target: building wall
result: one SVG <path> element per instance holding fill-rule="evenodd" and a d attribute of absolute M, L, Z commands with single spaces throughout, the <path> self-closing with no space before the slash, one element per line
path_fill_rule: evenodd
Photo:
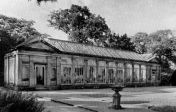
<path fill-rule="evenodd" d="M 44 74 L 44 79 L 43 77 L 44 82 L 43 86 L 46 87 L 56 86 L 63 85 L 72 85 L 95 84 L 119 84 L 124 85 L 140 83 L 154 83 L 159 82 L 160 78 L 160 65 L 156 64 L 141 62 L 130 61 L 126 60 L 121 60 L 105 59 L 93 57 L 85 57 L 73 55 L 69 55 L 59 54 L 40 52 L 25 51 L 16 52 L 13 57 L 7 55 L 5 58 L 5 81 L 8 85 L 12 83 L 19 86 L 26 86 L 35 87 L 39 86 L 38 81 L 36 74 L 40 73 Z"/>
<path fill-rule="evenodd" d="M 18 79 L 18 75 L 17 77 L 18 71 L 17 72 L 18 66 L 17 68 L 18 61 L 17 63 L 18 59 L 18 58 L 16 54 L 18 52 L 14 52 L 10 53 L 4 57 L 4 67 L 5 65 L 4 70 L 4 82 L 6 86 L 6 84 L 13 85 L 17 85 Z"/>

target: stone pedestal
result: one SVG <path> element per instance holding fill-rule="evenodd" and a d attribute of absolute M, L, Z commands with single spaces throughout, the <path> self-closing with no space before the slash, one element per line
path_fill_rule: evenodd
<path fill-rule="evenodd" d="M 121 104 L 120 106 L 121 96 L 119 93 L 119 91 L 120 91 L 124 88 L 121 86 L 114 86 L 112 87 L 111 87 L 113 91 L 115 91 L 114 95 L 113 93 L 113 97 L 112 108 L 115 109 L 122 109 Z"/>

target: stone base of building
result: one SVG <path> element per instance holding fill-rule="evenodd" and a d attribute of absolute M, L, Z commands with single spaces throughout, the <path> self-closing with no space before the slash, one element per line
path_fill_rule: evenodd
<path fill-rule="evenodd" d="M 96 89 L 109 88 L 114 85 L 112 84 L 79 84 L 69 85 L 65 85 L 49 86 L 48 87 L 42 86 L 20 86 L 9 84 L 11 85 L 5 85 L 6 88 L 19 91 L 31 91 L 46 90 L 57 90 L 72 89 Z M 159 86 L 159 83 L 158 82 L 154 82 L 152 83 L 128 83 L 124 84 L 124 87 L 146 87 L 155 86 Z"/>

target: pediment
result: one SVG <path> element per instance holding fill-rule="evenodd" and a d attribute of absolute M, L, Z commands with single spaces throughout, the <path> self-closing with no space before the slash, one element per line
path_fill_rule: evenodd
<path fill-rule="evenodd" d="M 48 50 L 53 51 L 53 50 L 54 49 L 49 46 L 41 42 L 36 42 L 38 43 L 33 43 L 28 46 L 28 47 L 36 49 Z"/>

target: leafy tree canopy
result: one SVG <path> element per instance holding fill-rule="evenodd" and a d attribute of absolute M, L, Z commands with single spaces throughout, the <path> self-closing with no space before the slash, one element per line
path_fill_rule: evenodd
<path fill-rule="evenodd" d="M 10 17 L 4 16 L 5 15 L 0 15 L 0 72 L 4 71 L 3 70 L 4 54 L 6 53 L 15 46 L 21 42 L 23 42 L 25 39 L 30 38 L 36 36 L 41 36 L 41 35 L 36 29 L 32 27 L 34 23 L 34 21 L 27 21 L 23 19 L 18 19 Z"/>
<path fill-rule="evenodd" d="M 126 34 L 121 36 L 118 35 L 114 33 L 111 33 L 111 31 L 107 24 L 106 23 L 105 19 L 100 16 L 101 15 L 96 15 L 90 12 L 90 11 L 87 6 L 82 7 L 77 5 L 72 5 L 70 9 L 58 10 L 51 12 L 49 22 L 51 26 L 59 30 L 61 30 L 69 35 L 69 40 L 80 43 L 89 44 L 100 46 L 104 46 L 119 49 L 131 50 L 135 47 L 130 47 L 134 45 L 130 42 L 130 38 L 128 38 Z"/>
<path fill-rule="evenodd" d="M 159 61 L 163 66 L 167 65 L 168 59 L 173 61 L 176 62 L 176 58 L 174 54 L 174 53 L 176 50 L 176 39 L 171 30 L 161 30 L 154 32 L 150 34 L 144 33 L 140 33 L 142 32 L 135 34 L 132 38 L 133 43 L 134 41 L 136 51 L 140 53 L 151 53 L 157 56 Z"/>
<path fill-rule="evenodd" d="M 140 33 L 136 33 L 132 38 L 132 41 L 134 44 L 136 52 L 141 53 L 139 54 L 143 54 L 147 52 L 147 49 L 146 44 L 151 40 L 147 40 L 150 38 L 148 38 L 148 34 L 147 33 L 139 32 Z"/>
<path fill-rule="evenodd" d="M 130 38 L 128 38 L 127 34 L 125 34 L 121 36 L 118 35 L 114 33 L 112 34 L 108 37 L 106 48 L 107 47 L 109 47 L 117 49 L 127 50 L 131 51 L 135 51 L 135 47 L 133 43 L 132 43 Z"/>
<path fill-rule="evenodd" d="M 110 31 L 108 26 L 105 21 L 105 19 L 98 15 L 92 14 L 86 6 L 82 7 L 77 5 L 72 5 L 70 9 L 58 10 L 51 13 L 49 21 L 50 25 L 55 28 L 63 31 L 69 35 L 69 39 L 72 41 L 79 42 L 79 43 L 92 44 L 99 46 L 104 46 L 105 43 L 108 37 Z"/>

